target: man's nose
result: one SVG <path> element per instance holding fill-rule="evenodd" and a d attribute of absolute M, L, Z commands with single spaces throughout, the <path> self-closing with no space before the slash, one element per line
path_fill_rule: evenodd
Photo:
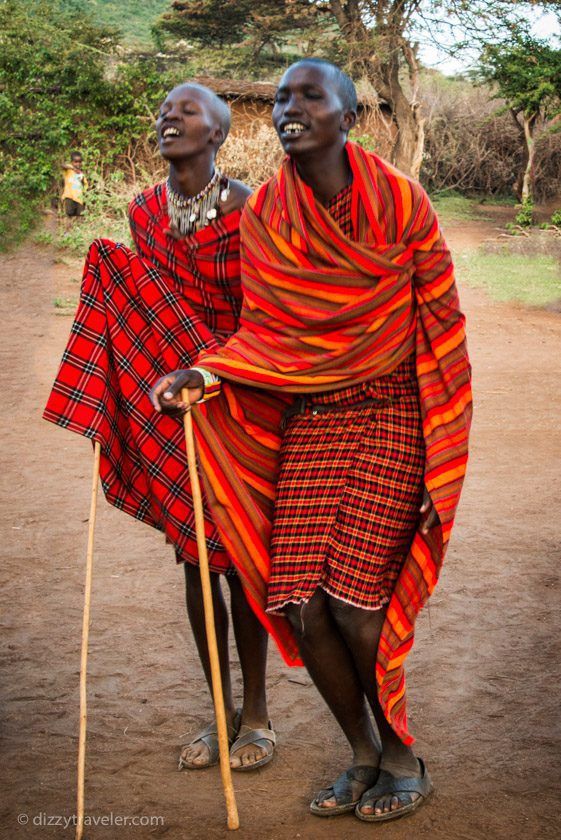
<path fill-rule="evenodd" d="M 172 104 L 168 109 L 163 119 L 167 120 L 172 119 L 177 119 L 180 113 L 180 109 L 179 105 Z"/>
<path fill-rule="evenodd" d="M 301 111 L 301 99 L 295 92 L 289 96 L 284 108 L 285 114 L 300 113 Z"/>

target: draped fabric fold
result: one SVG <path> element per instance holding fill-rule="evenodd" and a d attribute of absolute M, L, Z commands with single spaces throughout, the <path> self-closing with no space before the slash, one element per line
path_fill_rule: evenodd
<path fill-rule="evenodd" d="M 158 377 L 178 367 L 190 367 L 203 349 L 217 349 L 236 329 L 241 307 L 239 227 L 240 211 L 233 212 L 185 241 L 176 241 L 164 233 L 168 225 L 165 184 L 156 185 L 135 198 L 129 210 L 133 238 L 141 258 L 122 244 L 97 239 L 90 247 L 85 263 L 79 304 L 64 354 L 44 412 L 45 419 L 102 444 L 100 474 L 107 501 L 136 518 L 165 532 L 181 560 L 197 560 L 197 547 L 182 424 L 178 420 L 155 413 L 148 394 Z M 212 569 L 224 570 L 231 564 L 209 514 L 205 511 L 208 550 Z"/>
<path fill-rule="evenodd" d="M 129 209 L 133 237 L 140 257 L 123 245 L 107 240 L 96 240 L 91 246 L 85 263 L 79 304 L 65 352 L 44 412 L 44 419 L 101 443 L 100 475 L 107 502 L 164 532 L 180 561 L 198 562 L 196 533 L 182 421 L 155 413 L 148 392 L 159 377 L 175 369 L 192 366 L 201 350 L 217 350 L 236 328 L 241 307 L 239 211 L 228 214 L 188 238 L 178 241 L 165 234 L 169 226 L 165 184 L 158 184 L 136 197 Z M 265 614 L 260 597 L 255 596 L 253 565 L 246 569 L 242 555 L 239 567 L 235 550 L 227 552 L 205 503 L 205 528 L 210 569 L 225 573 L 234 563 L 254 610 L 283 652 L 291 650 L 290 661 L 296 661 L 294 641 L 286 619 Z"/>
<path fill-rule="evenodd" d="M 465 343 L 464 319 L 459 307 L 450 255 L 442 238 L 434 211 L 420 185 L 351 142 L 346 147 L 353 175 L 353 225 L 357 241 L 347 238 L 298 176 L 290 159 L 249 201 L 241 221 L 243 304 L 239 329 L 221 349 L 201 354 L 197 362 L 226 380 L 220 397 L 209 401 L 205 412 L 194 410 L 198 449 L 211 510 L 226 548 L 242 560 L 252 604 L 260 614 L 266 610 L 266 590 L 270 572 L 269 545 L 281 435 L 279 422 L 292 393 L 315 393 L 341 388 L 391 373 L 414 349 L 426 452 L 425 482 L 441 521 L 426 537 L 417 530 L 389 604 L 378 650 L 376 677 L 380 701 L 389 722 L 405 743 L 411 743 L 406 714 L 404 660 L 413 643 L 414 620 L 436 584 L 452 527 L 467 462 L 467 441 L 471 412 L 470 370 Z M 296 651 L 289 637 L 283 651 L 286 661 L 296 661 Z"/>

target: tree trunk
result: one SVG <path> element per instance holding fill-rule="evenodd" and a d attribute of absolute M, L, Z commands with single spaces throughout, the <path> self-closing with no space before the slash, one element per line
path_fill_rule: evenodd
<path fill-rule="evenodd" d="M 384 100 L 391 110 L 396 132 L 390 161 L 399 169 L 415 178 L 419 178 L 424 148 L 424 122 L 418 100 L 418 64 L 415 50 L 403 36 L 404 21 L 400 2 L 371 4 L 372 8 L 377 6 L 375 34 L 366 27 L 363 4 L 358 0 L 330 0 L 330 7 L 347 45 L 349 64 L 369 79 L 380 98 Z M 408 72 L 411 92 L 408 98 L 402 84 L 402 67 Z"/>
<path fill-rule="evenodd" d="M 535 113 L 529 116 L 523 115 L 524 134 L 527 152 L 527 160 L 522 181 L 522 185 L 521 198 L 523 203 L 533 199 L 535 146 L 534 135 L 538 114 Z"/>
<path fill-rule="evenodd" d="M 400 64 L 398 58 L 398 50 L 394 47 L 389 61 L 367 68 L 370 79 L 382 98 L 389 104 L 396 129 L 396 133 L 391 156 L 391 162 L 404 173 L 418 179 L 423 157 L 425 136 L 423 119 L 417 98 L 418 67 L 412 51 L 405 54 L 412 89 L 410 98 L 405 94 L 400 77 Z"/>
<path fill-rule="evenodd" d="M 397 96 L 394 101 L 394 119 L 397 129 L 397 133 L 392 153 L 392 163 L 400 170 L 416 179 L 419 178 L 424 148 L 424 120 L 420 117 L 419 108 L 409 103 L 404 96 Z"/>

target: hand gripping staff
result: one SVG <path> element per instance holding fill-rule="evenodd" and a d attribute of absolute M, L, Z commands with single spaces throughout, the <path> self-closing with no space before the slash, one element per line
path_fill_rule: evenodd
<path fill-rule="evenodd" d="M 211 670 L 213 698 L 217 728 L 221 774 L 227 810 L 227 821 L 228 829 L 234 830 L 239 828 L 239 820 L 231 774 L 227 728 L 216 634 L 204 523 L 202 496 L 198 474 L 193 432 L 192 414 L 190 409 L 184 416 L 184 425 L 189 472 L 194 511 L 205 619 L 206 632 Z M 182 400 L 189 405 L 189 389 L 182 389 Z"/>

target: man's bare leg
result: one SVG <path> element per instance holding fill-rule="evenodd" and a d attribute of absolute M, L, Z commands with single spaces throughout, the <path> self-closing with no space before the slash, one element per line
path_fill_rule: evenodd
<path fill-rule="evenodd" d="M 372 709 L 377 725 L 382 745 L 380 768 L 386 770 L 396 777 L 421 777 L 420 766 L 411 748 L 403 743 L 386 720 L 378 699 L 375 677 L 375 669 L 378 644 L 385 617 L 385 610 L 365 610 L 347 604 L 331 597 L 329 601 L 331 613 L 348 648 L 352 653 L 353 661 L 361 683 L 362 689 Z M 400 803 L 396 796 L 388 796 L 373 801 L 360 807 L 364 814 L 381 814 L 398 808 Z M 413 792 L 410 797 L 414 800 L 419 796 Z"/>
<path fill-rule="evenodd" d="M 285 611 L 296 634 L 302 658 L 311 677 L 345 734 L 353 752 L 353 766 L 360 765 L 378 768 L 381 756 L 381 747 L 370 718 L 363 687 L 352 656 L 329 607 L 329 596 L 319 588 L 308 603 L 303 605 L 288 604 Z M 353 799 L 359 799 L 367 786 L 355 780 L 352 785 Z M 322 807 L 329 808 L 337 804 L 334 798 L 327 797 L 316 803 Z"/>
<path fill-rule="evenodd" d="M 219 656 L 227 726 L 232 727 L 236 711 L 233 703 L 229 662 L 228 639 L 228 613 L 220 582 L 220 575 L 211 572 L 210 574 L 218 652 Z M 186 600 L 188 616 L 205 676 L 212 696 L 212 683 L 204 614 L 204 609 L 199 567 L 188 563 L 184 563 L 186 583 Z M 207 745 L 203 740 L 183 747 L 181 754 L 186 763 L 204 767 L 209 763 L 210 753 Z"/>
<path fill-rule="evenodd" d="M 243 591 L 239 577 L 227 575 L 227 580 L 231 595 L 231 615 L 243 680 L 243 703 L 240 734 L 244 736 L 249 730 L 269 728 L 269 721 L 266 692 L 266 674 L 268 634 L 252 610 Z M 249 766 L 263 758 L 267 753 L 266 747 L 253 742 L 232 752 L 231 767 Z"/>

